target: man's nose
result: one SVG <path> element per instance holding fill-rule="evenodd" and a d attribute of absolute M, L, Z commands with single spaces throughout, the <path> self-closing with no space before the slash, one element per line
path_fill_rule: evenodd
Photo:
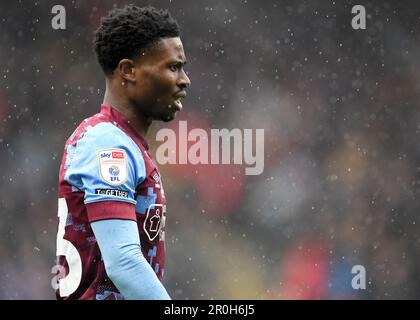
<path fill-rule="evenodd" d="M 178 86 L 184 88 L 186 88 L 190 86 L 191 84 L 191 82 L 189 78 L 184 70 L 182 70 L 182 73 L 178 81 Z"/>

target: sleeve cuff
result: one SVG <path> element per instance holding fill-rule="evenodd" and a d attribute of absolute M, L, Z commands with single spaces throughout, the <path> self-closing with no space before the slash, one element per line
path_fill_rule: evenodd
<path fill-rule="evenodd" d="M 113 201 L 104 201 L 100 202 L 95 202 L 86 204 L 88 220 L 91 222 L 108 219 L 120 219 L 137 221 L 136 216 L 135 209 L 135 205 L 130 203 L 125 202 Z"/>

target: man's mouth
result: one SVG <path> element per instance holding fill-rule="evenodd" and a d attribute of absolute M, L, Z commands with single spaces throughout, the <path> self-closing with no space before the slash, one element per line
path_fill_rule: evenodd
<path fill-rule="evenodd" d="M 181 101 L 182 97 L 177 98 L 175 99 L 173 105 L 174 103 L 175 108 L 177 111 L 181 111 L 182 109 L 182 103 Z"/>
<path fill-rule="evenodd" d="M 181 111 L 182 109 L 182 104 L 181 100 L 186 96 L 186 92 L 184 91 L 182 91 L 175 95 L 174 103 L 175 108 L 177 111 Z"/>

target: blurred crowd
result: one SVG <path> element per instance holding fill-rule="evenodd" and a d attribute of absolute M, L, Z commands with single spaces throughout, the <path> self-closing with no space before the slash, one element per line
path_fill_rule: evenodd
<path fill-rule="evenodd" d="M 420 7 L 413 1 L 268 1 L 161 1 L 132 1 L 141 6 L 149 4 L 168 9 L 179 22 L 188 63 L 187 70 L 192 83 L 181 114 L 173 123 L 156 123 L 147 137 L 154 153 L 159 144 L 155 135 L 159 128 L 177 128 L 179 120 L 187 120 L 189 128 L 265 129 L 264 172 L 258 176 L 245 175 L 242 165 L 160 165 L 167 197 L 167 268 L 164 283 L 173 299 L 420 299 L 420 221 L 417 215 L 419 186 L 420 78 Z M 0 3 L 0 162 L 3 168 L 0 174 L 0 299 L 54 299 L 51 269 L 55 262 L 58 171 L 65 141 L 82 119 L 97 113 L 104 95 L 104 78 L 92 50 L 92 34 L 110 8 L 130 3 L 126 1 L 75 0 L 62 2 L 66 10 L 66 30 L 53 30 L 51 8 L 57 3 L 49 1 L 13 1 Z M 363 3 L 367 12 L 366 31 L 351 28 L 351 7 Z M 366 269 L 366 289 L 354 289 L 352 269 L 357 264 Z"/>

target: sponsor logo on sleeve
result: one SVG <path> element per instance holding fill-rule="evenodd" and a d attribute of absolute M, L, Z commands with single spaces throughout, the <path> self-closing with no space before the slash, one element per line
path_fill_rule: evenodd
<path fill-rule="evenodd" d="M 120 149 L 107 149 L 105 150 L 100 150 L 98 153 L 99 169 L 102 180 L 111 185 L 116 186 L 123 184 L 127 178 L 127 160 L 126 155 L 124 150 Z"/>
<path fill-rule="evenodd" d="M 121 190 L 113 189 L 95 189 L 95 194 L 113 196 L 127 198 L 129 198 L 129 192 Z"/>
<path fill-rule="evenodd" d="M 145 219 L 143 224 L 143 228 L 146 234 L 150 241 L 153 241 L 159 234 L 162 225 L 161 222 L 161 217 L 163 213 L 162 213 L 164 209 L 162 204 L 151 204 L 147 210 L 146 218 Z"/>

